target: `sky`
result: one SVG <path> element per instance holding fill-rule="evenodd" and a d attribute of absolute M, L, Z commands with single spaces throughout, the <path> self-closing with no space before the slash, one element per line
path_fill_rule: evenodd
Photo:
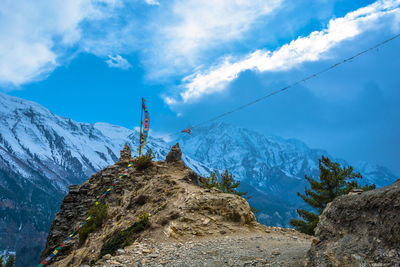
<path fill-rule="evenodd" d="M 152 135 L 163 136 L 197 124 L 293 83 L 400 33 L 400 0 L 357 1 L 329 0 L 298 1 L 280 0 L 55 0 L 2 0 L 0 4 L 0 91 L 39 103 L 56 114 L 82 122 L 106 122 L 134 129 L 139 123 L 141 98 L 145 97 L 151 116 Z M 390 42 L 330 71 L 222 119 L 226 122 L 270 135 L 300 139 L 312 148 L 326 149 L 330 154 L 353 162 L 362 160 L 383 165 L 391 169 L 396 175 L 400 175 L 400 75 L 400 37 Z"/>

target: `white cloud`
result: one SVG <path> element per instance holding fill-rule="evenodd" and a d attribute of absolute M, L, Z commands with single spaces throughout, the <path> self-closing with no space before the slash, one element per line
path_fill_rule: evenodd
<path fill-rule="evenodd" d="M 6 47 L 8 50 L 4 50 L 7 44 L 3 42 L 4 43 L 0 43 L 0 50 L 5 52 L 0 54 L 0 83 L 11 83 L 14 85 L 19 85 L 27 82 L 28 81 L 32 81 L 43 75 L 50 73 L 57 65 L 57 55 L 47 46 L 39 42 L 29 44 L 23 43 L 15 43 L 13 47 Z"/>
<path fill-rule="evenodd" d="M 400 0 L 382 0 L 374 3 L 368 6 L 349 13 L 345 16 L 341 18 L 332 19 L 329 23 L 327 28 L 321 31 L 312 32 L 308 37 L 300 37 L 288 44 L 284 45 L 275 51 L 258 50 L 250 54 L 239 60 L 235 61 L 228 57 L 221 63 L 205 71 L 198 71 L 191 75 L 183 79 L 184 86 L 184 90 L 180 95 L 183 101 L 186 102 L 193 100 L 205 95 L 225 90 L 227 84 L 238 77 L 240 73 L 247 70 L 251 70 L 263 72 L 270 71 L 283 71 L 291 69 L 305 62 L 316 61 L 322 58 L 325 53 L 342 42 L 350 39 L 368 30 L 380 26 L 379 19 L 391 15 L 399 15 L 400 11 L 399 7 Z M 174 104 L 178 101 L 170 97 L 165 97 L 166 104 Z"/>
<path fill-rule="evenodd" d="M 102 19 L 106 14 L 104 10 L 108 11 L 115 7 L 120 6 L 121 0 L 75 0 L 71 1 L 61 0 L 2 0 L 0 7 L 0 84 L 5 85 L 18 86 L 32 81 L 41 79 L 45 77 L 61 63 L 63 56 L 67 55 L 66 51 L 77 45 L 81 41 L 82 37 L 81 23 L 90 20 Z"/>
<path fill-rule="evenodd" d="M 163 98 L 166 104 L 169 105 L 173 105 L 179 102 L 175 99 L 164 95 Z"/>
<path fill-rule="evenodd" d="M 152 47 L 148 54 L 150 58 L 147 63 L 150 70 L 155 77 L 157 74 L 166 75 L 190 67 L 197 65 L 204 56 L 206 51 L 216 47 L 221 46 L 229 42 L 243 38 L 245 34 L 256 22 L 260 18 L 269 14 L 278 8 L 283 0 L 215 0 L 211 1 L 197 0 L 175 0 L 167 17 L 162 17 L 156 21 L 153 26 L 155 32 Z"/>
<path fill-rule="evenodd" d="M 160 3 L 156 0 L 145 0 L 146 3 L 150 5 L 160 5 Z"/>
<path fill-rule="evenodd" d="M 130 63 L 124 58 L 119 55 L 113 56 L 109 55 L 108 57 L 109 59 L 105 61 L 108 65 L 109 67 L 116 68 L 122 68 L 120 69 L 126 70 L 132 67 Z"/>
<path fill-rule="evenodd" d="M 146 16 L 135 14 L 135 1 L 115 0 L 2 0 L 0 7 L 0 85 L 13 88 L 37 80 L 44 79 L 56 68 L 71 59 L 71 54 L 76 55 L 83 51 L 90 53 L 102 58 L 112 55 L 128 54 L 134 51 L 140 51 L 145 68 L 153 78 L 168 78 L 170 74 L 179 74 L 186 73 L 202 62 L 207 51 L 245 37 L 245 33 L 261 18 L 279 7 L 282 0 L 216 0 L 212 1 L 194 0 L 176 0 L 165 2 L 163 10 L 151 8 Z M 157 5 L 161 3 L 157 0 L 143 0 L 150 5 Z M 115 60 L 109 58 L 112 66 L 116 66 Z"/>

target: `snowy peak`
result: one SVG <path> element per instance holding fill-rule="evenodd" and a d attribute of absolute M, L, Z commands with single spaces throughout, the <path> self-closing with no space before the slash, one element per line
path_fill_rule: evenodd
<path fill-rule="evenodd" d="M 66 172 L 72 172 L 73 176 L 80 177 L 88 175 L 114 162 L 119 147 L 133 132 L 118 126 L 114 127 L 101 124 L 95 125 L 84 123 L 80 123 L 55 115 L 48 110 L 32 102 L 0 94 L 0 157 L 4 159 L 4 164 L 18 171 L 21 176 L 27 179 L 33 179 L 36 175 L 22 171 L 26 162 L 36 163 L 37 168 L 30 164 L 34 170 L 54 180 L 50 182 L 58 183 L 61 187 L 60 189 L 65 189 L 70 182 L 63 180 Z M 108 135 L 112 127 L 115 133 L 109 137 L 104 134 L 103 129 Z M 51 170 L 61 171 L 60 175 Z"/>
<path fill-rule="evenodd" d="M 317 165 L 315 160 L 309 161 L 311 155 L 313 159 L 323 154 L 328 154 L 324 151 L 310 149 L 301 141 L 294 139 L 287 140 L 274 136 L 265 136 L 257 132 L 235 127 L 225 123 L 215 123 L 209 126 L 200 127 L 195 130 L 192 135 L 181 136 L 177 141 L 182 145 L 184 152 L 200 161 L 204 163 L 219 163 L 220 168 L 227 168 L 229 164 L 234 163 L 241 166 L 244 160 L 251 162 L 257 162 L 268 167 L 278 167 L 294 176 L 302 175 L 301 170 L 305 168 L 317 170 Z"/>
<path fill-rule="evenodd" d="M 362 174 L 363 178 L 366 183 L 373 183 L 380 187 L 388 185 L 394 182 L 394 181 L 397 177 L 388 169 L 386 167 L 373 164 L 363 161 L 359 161 L 351 165 L 355 168 L 354 169 L 358 171 Z"/>
<path fill-rule="evenodd" d="M 35 110 L 36 113 L 40 113 L 49 116 L 56 116 L 49 111 L 49 110 L 38 104 L 34 102 L 15 97 L 11 96 L 5 94 L 0 92 L 0 114 L 3 115 L 11 114 L 20 111 L 24 111 Z"/>
<path fill-rule="evenodd" d="M 93 124 L 76 122 L 70 119 L 57 116 L 45 108 L 35 103 L 0 93 L 0 166 L 3 165 L 7 168 L 15 170 L 22 178 L 30 180 L 43 179 L 38 176 L 44 177 L 59 190 L 66 192 L 68 184 L 80 182 L 86 177 L 115 162 L 121 148 L 127 143 L 134 149 L 138 146 L 139 135 L 138 131 L 132 130 L 119 126 L 103 123 L 97 123 Z M 164 159 L 171 146 L 162 140 L 149 137 L 147 147 L 157 153 L 157 159 Z M 192 168 L 201 172 L 208 172 L 203 165 L 187 157 L 184 158 Z"/>

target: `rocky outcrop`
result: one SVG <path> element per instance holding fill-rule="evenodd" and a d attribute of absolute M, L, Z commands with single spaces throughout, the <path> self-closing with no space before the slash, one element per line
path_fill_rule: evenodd
<path fill-rule="evenodd" d="M 136 242 L 153 240 L 158 242 L 185 241 L 209 236 L 220 237 L 230 234 L 240 233 L 240 234 L 261 232 L 265 233 L 265 226 L 258 224 L 246 200 L 236 195 L 223 193 L 217 190 L 203 188 L 186 177 L 193 176 L 193 171 L 183 164 L 172 164 L 165 162 L 154 162 L 148 169 L 137 171 L 134 164 L 125 172 L 126 165 L 120 164 L 121 160 L 116 164 L 105 169 L 91 177 L 88 186 L 72 186 L 68 195 L 64 198 L 62 206 L 51 227 L 45 251 L 41 254 L 43 259 L 78 226 L 81 221 L 85 219 L 87 212 L 97 199 L 113 182 L 124 170 L 125 174 L 119 183 L 113 185 L 113 190 L 104 200 L 108 206 L 108 214 L 101 228 L 91 233 L 83 244 L 79 242 L 78 236 L 73 236 L 68 243 L 51 262 L 50 266 L 79 266 L 90 263 L 105 264 L 110 255 L 100 258 L 100 250 L 104 244 L 114 238 L 116 234 L 128 228 L 144 213 L 150 214 L 151 227 L 137 235 Z M 175 145 L 169 154 L 175 163 L 181 161 L 179 145 Z M 126 154 L 121 152 L 121 157 Z"/>
<path fill-rule="evenodd" d="M 351 266 L 360 266 L 367 267 L 378 266 L 387 267 L 400 266 L 400 179 L 392 185 L 371 191 L 354 193 L 339 197 L 332 202 L 328 204 L 326 208 L 320 217 L 320 221 L 316 229 L 316 234 L 318 241 L 311 248 L 308 254 L 308 266 L 317 266 L 326 267 L 336 266 L 340 267 Z"/>
<path fill-rule="evenodd" d="M 69 193 L 64 198 L 61 205 L 60 210 L 57 214 L 51 225 L 45 248 L 42 252 L 41 259 L 43 259 L 49 255 L 58 245 L 68 237 L 84 218 L 89 210 L 95 203 L 97 199 L 113 182 L 115 178 L 123 171 L 125 166 L 115 164 L 109 167 L 92 176 L 89 183 L 89 187 L 78 185 L 73 185 L 69 186 Z M 73 243 L 69 243 L 62 249 L 62 254 L 69 254 L 73 249 Z M 115 192 L 120 192 L 120 187 Z"/>

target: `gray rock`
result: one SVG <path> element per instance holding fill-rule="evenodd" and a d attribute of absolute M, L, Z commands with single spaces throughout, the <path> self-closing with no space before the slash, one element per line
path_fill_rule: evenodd
<path fill-rule="evenodd" d="M 329 203 L 320 217 L 320 221 L 316 229 L 316 236 L 320 242 L 315 242 L 308 253 L 308 266 L 396 266 L 400 261 L 400 178 L 392 185 L 360 194 L 350 194 L 338 197 L 333 202 Z"/>
<path fill-rule="evenodd" d="M 109 254 L 107 254 L 103 256 L 102 259 L 105 260 L 110 260 L 111 259 L 111 255 Z"/>
<path fill-rule="evenodd" d="M 280 249 L 274 249 L 271 253 L 272 255 L 277 256 L 281 254 L 282 253 L 278 250 Z"/>
<path fill-rule="evenodd" d="M 361 194 L 365 191 L 362 189 L 353 189 L 347 194 L 352 195 L 356 195 Z"/>
<path fill-rule="evenodd" d="M 72 194 L 78 194 L 79 192 L 79 187 L 81 186 L 77 185 L 70 185 L 69 188 L 69 193 Z"/>
<path fill-rule="evenodd" d="M 118 249 L 117 251 L 117 255 L 121 255 L 125 254 L 125 250 L 123 249 Z"/>

